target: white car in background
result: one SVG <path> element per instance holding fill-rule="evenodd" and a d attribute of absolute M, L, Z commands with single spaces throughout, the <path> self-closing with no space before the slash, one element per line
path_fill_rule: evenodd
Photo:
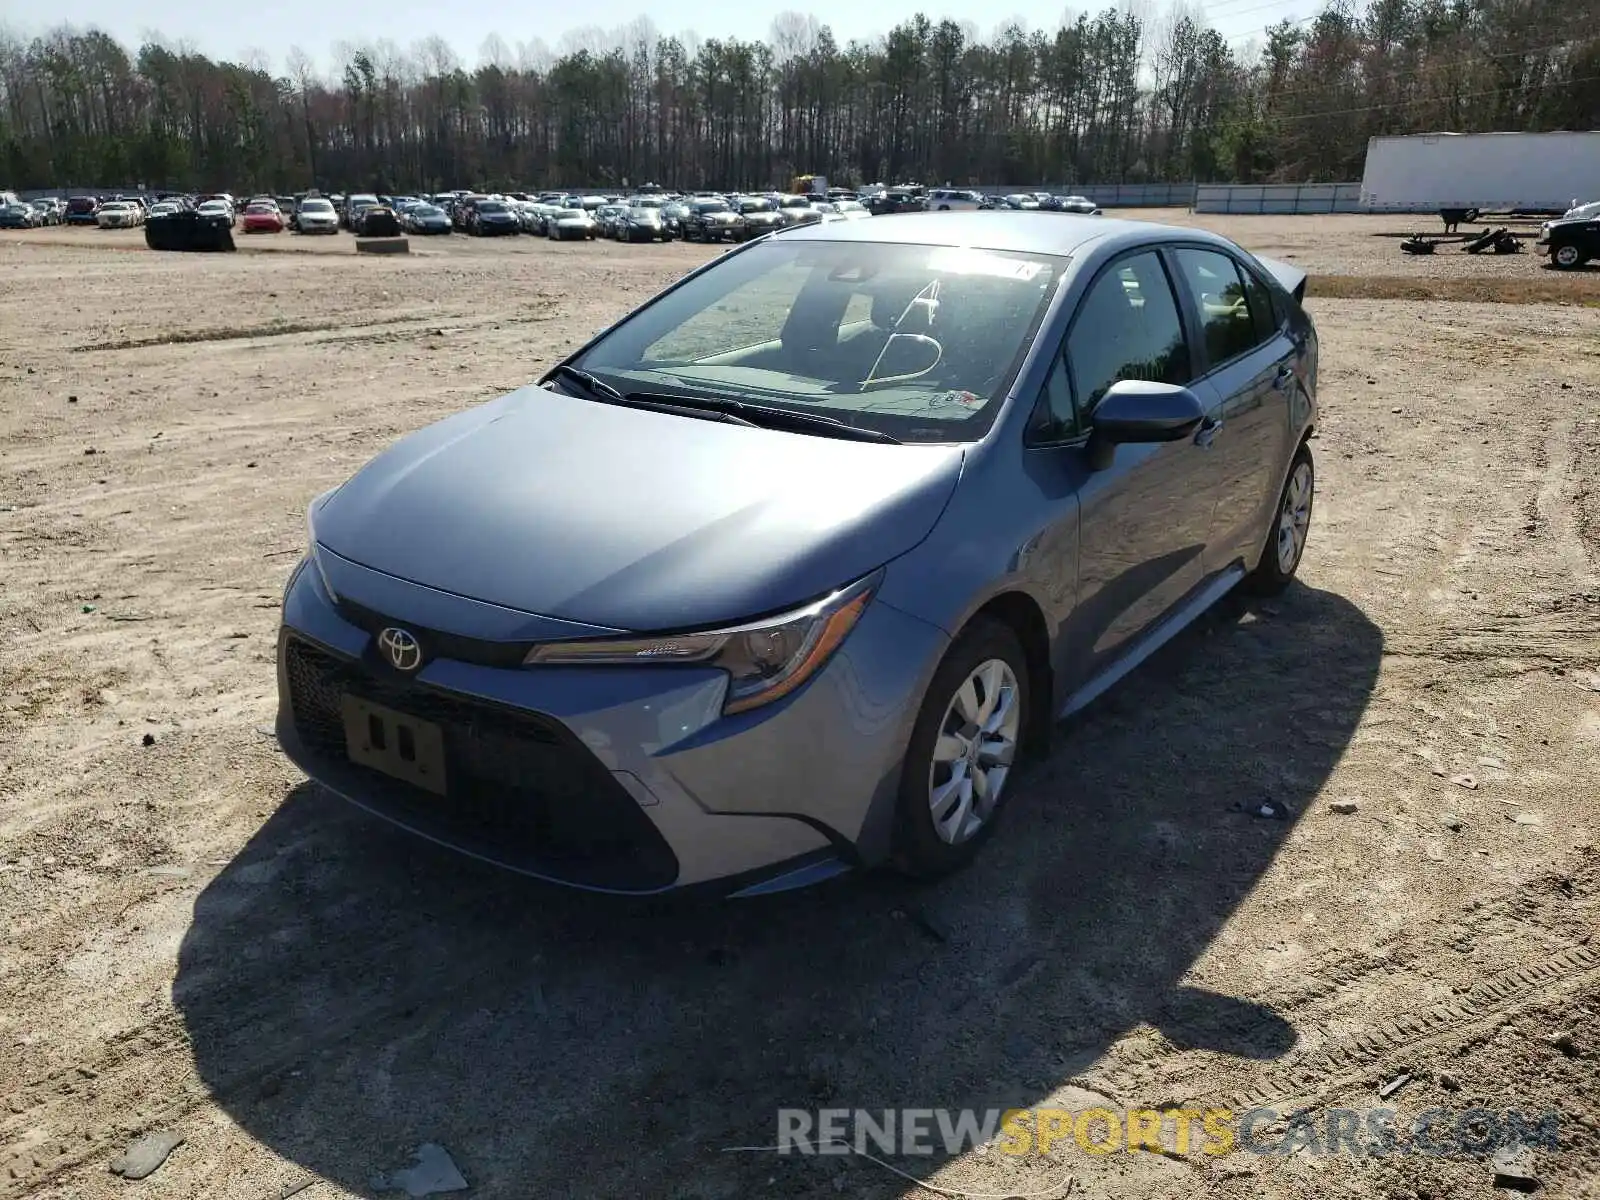
<path fill-rule="evenodd" d="M 300 201 L 293 218 L 293 227 L 303 234 L 321 233 L 334 234 L 339 233 L 339 219 L 337 211 L 327 198 L 309 197 Z"/>
<path fill-rule="evenodd" d="M 197 212 L 205 216 L 226 217 L 230 230 L 236 225 L 236 217 L 231 204 L 224 200 L 218 199 L 213 199 L 201 203 L 197 208 Z"/>
<path fill-rule="evenodd" d="M 1057 198 L 1053 206 L 1057 211 L 1082 215 L 1102 215 L 1102 209 L 1093 201 L 1080 195 L 1068 195 Z"/>
<path fill-rule="evenodd" d="M 979 192 L 970 190 L 944 189 L 934 189 L 928 193 L 927 204 L 928 211 L 973 211 L 994 206 L 990 198 Z"/>
<path fill-rule="evenodd" d="M 101 205 L 97 211 L 96 218 L 97 225 L 102 229 L 121 228 L 132 228 L 140 224 L 141 214 L 137 206 L 125 201 L 111 201 Z"/>

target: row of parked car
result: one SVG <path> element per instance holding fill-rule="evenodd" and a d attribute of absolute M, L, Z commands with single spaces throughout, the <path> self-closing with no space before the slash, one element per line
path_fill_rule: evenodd
<path fill-rule="evenodd" d="M 241 203 L 229 194 L 50 198 L 25 203 L 0 192 L 0 227 L 21 228 L 52 224 L 93 224 L 103 228 L 137 227 L 150 217 L 191 209 L 247 233 L 337 234 L 343 229 L 358 236 L 441 235 L 459 233 L 471 236 L 534 235 L 554 240 L 693 241 L 743 241 L 773 230 L 801 224 L 861 219 L 884 213 L 1008 208 L 1099 214 L 1101 209 L 1085 197 L 1020 192 L 997 197 L 974 191 L 911 185 L 861 190 L 834 188 L 818 194 L 713 192 L 673 193 L 649 185 L 636 194 L 526 193 L 480 193 L 464 190 L 415 196 L 389 196 L 372 193 L 259 195 Z"/>
<path fill-rule="evenodd" d="M 156 200 L 146 195 L 100 197 L 96 196 L 48 197 L 24 202 L 9 193 L 0 193 L 0 228 L 30 228 L 54 225 L 84 225 L 102 228 L 134 228 L 144 225 L 149 219 L 188 208 L 196 208 L 209 215 L 226 216 L 231 229 L 238 224 L 232 196 L 163 196 Z"/>
<path fill-rule="evenodd" d="M 380 221 L 389 233 L 391 219 L 403 233 L 425 236 L 458 233 L 473 236 L 535 235 L 553 240 L 692 241 L 740 241 L 792 225 L 867 218 L 878 213 L 1006 208 L 1099 214 L 1100 208 L 1083 197 L 1020 193 L 1001 197 L 943 189 L 900 187 L 857 192 L 836 188 L 822 194 L 710 192 L 669 193 L 657 188 L 635 194 L 479 193 L 462 190 L 418 196 L 358 194 L 302 198 L 286 226 L 301 233 L 349 231 L 359 235 L 372 232 L 371 224 Z"/>
<path fill-rule="evenodd" d="M 0 228 L 33 228 L 61 224 L 63 204 L 54 198 L 28 202 L 8 194 L 0 198 Z"/>

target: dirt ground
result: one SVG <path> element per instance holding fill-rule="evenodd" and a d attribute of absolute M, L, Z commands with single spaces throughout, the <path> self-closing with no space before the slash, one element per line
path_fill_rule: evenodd
<path fill-rule="evenodd" d="M 303 542 L 303 505 L 405 431 L 513 387 L 709 253 L 703 248 L 431 240 L 406 258 L 356 258 L 349 239 L 243 238 L 237 255 L 154 255 L 137 234 L 48 229 L 0 236 L 0 958 L 0 1197 L 240 1198 L 367 1196 L 423 1142 L 445 1146 L 478 1197 L 929 1196 L 872 1160 L 727 1151 L 773 1143 L 779 1107 L 1331 1107 L 1559 1112 L 1561 1148 L 1532 1156 L 1544 1196 L 1600 1198 L 1600 492 L 1600 272 L 1563 276 L 1549 304 L 1362 299 L 1363 280 L 1553 279 L 1534 257 L 1410 259 L 1365 218 L 1203 218 L 1203 223 L 1344 284 L 1344 297 L 1312 300 L 1323 343 L 1317 508 L 1300 584 L 1273 604 L 1226 603 L 1066 729 L 1013 796 L 1008 823 L 973 870 L 929 889 L 875 877 L 743 905 L 617 904 L 529 885 L 393 832 L 304 782 L 272 741 L 276 604 Z M 1069 1138 L 1047 1154 L 889 1159 L 952 1195 L 1049 1196 L 1179 1197 L 1489 1197 L 1495 1172 L 1483 1156 L 1083 1153 Z M 145 1130 L 174 1130 L 188 1140 L 144 1183 L 119 1180 L 107 1164 Z M 1287 807 L 1283 821 L 1245 815 L 1266 799 Z"/>

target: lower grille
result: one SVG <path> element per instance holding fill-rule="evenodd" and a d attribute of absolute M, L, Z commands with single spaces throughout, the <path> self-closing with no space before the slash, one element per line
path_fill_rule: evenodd
<path fill-rule="evenodd" d="M 503 864 L 586 886 L 645 891 L 670 885 L 677 878 L 677 860 L 652 823 L 599 760 L 561 724 L 546 718 L 384 675 L 359 661 L 343 658 L 291 635 L 284 646 L 285 671 L 295 728 L 306 751 L 332 775 L 357 783 L 361 801 L 432 837 Z M 439 796 L 348 760 L 340 699 L 345 693 L 440 726 L 444 736 L 448 796 Z"/>

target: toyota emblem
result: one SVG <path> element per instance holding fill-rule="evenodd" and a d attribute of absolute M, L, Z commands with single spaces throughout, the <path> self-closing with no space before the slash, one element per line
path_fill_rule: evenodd
<path fill-rule="evenodd" d="M 410 672 L 419 668 L 422 662 L 422 648 L 416 637 L 407 630 L 396 627 L 387 627 L 380 632 L 377 641 L 378 648 L 387 660 L 397 671 Z"/>

